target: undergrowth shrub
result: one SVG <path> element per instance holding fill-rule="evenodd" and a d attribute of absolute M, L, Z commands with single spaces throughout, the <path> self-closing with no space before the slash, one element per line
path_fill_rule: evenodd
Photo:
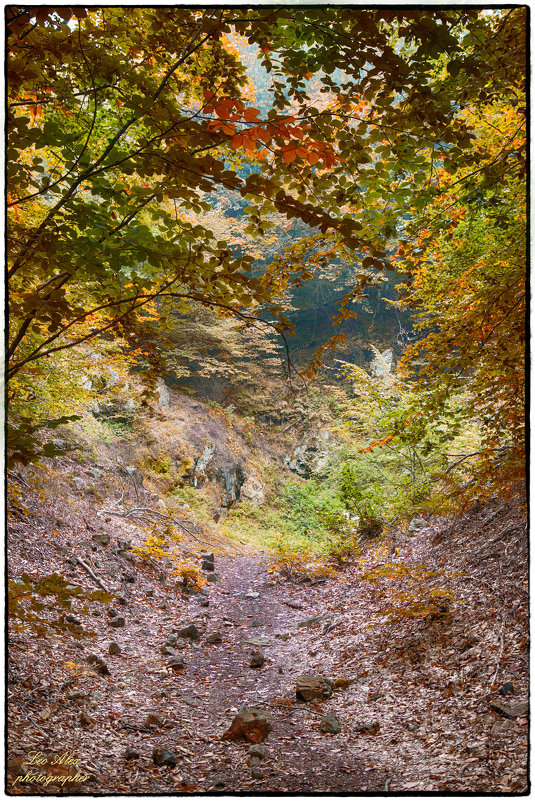
<path fill-rule="evenodd" d="M 134 546 L 133 552 L 153 568 L 158 569 L 164 560 L 171 564 L 171 570 L 170 575 L 179 579 L 182 586 L 199 589 L 206 583 L 201 571 L 196 564 L 185 558 L 178 547 L 169 544 L 169 537 L 176 541 L 183 537 L 175 529 L 167 525 L 163 531 L 155 525 L 142 546 Z"/>
<path fill-rule="evenodd" d="M 454 604 L 459 602 L 451 591 L 443 586 L 439 586 L 429 582 L 440 577 L 444 580 L 444 572 L 431 569 L 424 565 L 410 566 L 400 563 L 387 562 L 362 573 L 358 578 L 374 583 L 383 600 L 383 607 L 377 614 L 377 618 L 370 623 L 370 627 L 383 622 L 394 624 L 407 620 L 424 620 L 445 622 L 450 618 Z"/>

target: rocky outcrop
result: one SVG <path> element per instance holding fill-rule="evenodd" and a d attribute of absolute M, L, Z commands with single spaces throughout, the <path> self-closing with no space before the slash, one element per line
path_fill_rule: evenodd
<path fill-rule="evenodd" d="M 331 436 L 327 430 L 323 430 L 313 435 L 310 435 L 305 439 L 296 447 L 291 455 L 284 460 L 286 465 L 291 471 L 296 473 L 304 478 L 309 478 L 314 475 L 319 476 L 325 476 L 329 465 Z"/>
<path fill-rule="evenodd" d="M 393 349 L 388 349 L 380 353 L 376 350 L 376 354 L 370 363 L 370 367 L 371 375 L 375 378 L 381 378 L 386 385 L 390 385 L 392 383 L 392 379 L 391 375 L 394 362 Z"/>
<path fill-rule="evenodd" d="M 158 378 L 156 385 L 156 390 L 158 394 L 158 401 L 160 406 L 164 409 L 169 409 L 170 405 L 170 393 L 168 388 L 162 378 Z"/>
<path fill-rule="evenodd" d="M 257 477 L 253 475 L 249 475 L 242 486 L 240 493 L 240 500 L 245 501 L 254 506 L 259 506 L 264 504 L 266 498 L 265 495 L 265 490 L 263 485 Z"/>
<path fill-rule="evenodd" d="M 190 472 L 183 477 L 192 487 L 201 487 L 209 482 L 218 484 L 222 489 L 220 508 L 217 513 L 221 518 L 241 495 L 241 489 L 245 482 L 246 476 L 242 464 L 238 462 L 233 462 L 230 452 L 227 454 L 216 449 L 215 445 L 211 444 L 205 446 L 200 456 L 196 459 Z"/>

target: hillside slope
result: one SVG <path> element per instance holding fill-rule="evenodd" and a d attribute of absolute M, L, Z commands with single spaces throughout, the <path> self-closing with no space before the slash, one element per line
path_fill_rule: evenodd
<path fill-rule="evenodd" d="M 15 793 L 58 792 L 60 779 L 83 793 L 246 791 L 251 792 L 526 792 L 528 666 L 527 625 L 527 542 L 524 498 L 519 495 L 507 502 L 496 501 L 455 520 L 423 521 L 412 535 L 402 530 L 373 546 L 334 577 L 287 580 L 270 568 L 270 556 L 252 542 L 225 539 L 217 526 L 203 530 L 193 508 L 165 506 L 157 491 L 168 482 L 163 435 L 157 464 L 147 465 L 142 484 L 134 470 L 124 471 L 136 455 L 123 442 L 104 456 L 57 460 L 39 475 L 32 468 L 18 474 L 10 511 L 8 548 L 11 580 L 35 580 L 55 571 L 90 594 L 99 582 L 116 595 L 111 605 L 99 601 L 73 602 L 71 622 L 62 636 L 50 638 L 11 628 L 9 670 L 9 791 Z M 215 551 L 215 571 L 204 570 L 206 581 L 200 592 L 174 578 L 169 560 L 159 560 L 155 566 L 131 549 L 143 545 L 151 526 L 161 514 L 193 517 L 180 546 L 188 563 L 201 567 L 200 552 Z M 269 754 L 258 766 L 250 763 L 249 744 L 221 739 L 236 712 L 244 704 L 269 711 L 273 728 L 266 741 Z M 60 744 L 80 760 L 77 769 L 88 779 L 71 781 L 76 769 L 48 765 L 49 787 L 31 782 L 38 769 L 25 763 L 30 750 L 53 756 Z M 324 701 L 296 702 L 297 677 L 312 673 L 336 680 L 334 693 Z M 203 408 L 194 410 L 199 449 L 205 448 L 207 435 L 222 438 L 221 424 Z M 212 473 L 205 488 L 219 504 L 229 482 Z M 153 759 L 154 747 L 174 751 L 177 767 L 156 766 Z M 324 733 L 319 728 L 326 713 L 334 713 L 341 724 L 340 734 Z M 249 667 L 252 650 L 261 650 L 265 663 L 259 668 Z M 194 624 L 200 639 L 172 636 Z M 188 457 L 183 440 L 176 445 L 177 463 Z M 109 672 L 103 676 L 90 654 L 103 658 Z M 141 509 L 140 517 L 124 516 L 125 507 Z M 119 646 L 120 654 L 109 654 L 111 640 Z M 160 435 L 169 421 L 165 414 L 159 421 Z M 192 423 L 191 408 L 182 421 L 185 427 Z M 140 756 L 125 759 L 127 746 Z M 258 458 L 252 445 L 248 463 Z M 156 514 L 142 518 L 147 507 Z"/>

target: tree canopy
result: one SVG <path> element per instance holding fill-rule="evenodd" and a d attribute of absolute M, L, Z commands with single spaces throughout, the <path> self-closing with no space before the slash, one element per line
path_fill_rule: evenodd
<path fill-rule="evenodd" d="M 341 301 L 337 322 L 356 315 L 350 304 L 385 270 L 401 269 L 415 280 L 412 301 L 422 303 L 431 322 L 443 313 L 437 306 L 442 291 L 455 307 L 446 336 L 426 340 L 428 347 L 453 348 L 462 374 L 473 367 L 476 352 L 499 362 L 516 387 L 519 361 L 511 370 L 494 345 L 501 317 L 512 319 L 507 298 L 514 300 L 515 331 L 521 318 L 521 226 L 515 210 L 521 206 L 525 165 L 525 9 L 312 7 L 229 8 L 8 6 L 8 273 L 10 280 L 9 377 L 37 374 L 54 354 L 93 339 L 105 340 L 111 333 L 137 343 L 145 324 L 198 304 L 253 324 L 263 321 L 283 333 L 291 328 L 281 298 L 286 290 L 312 277 L 311 268 L 339 258 L 354 269 L 354 283 Z M 266 263 L 218 232 L 211 220 L 216 195 L 244 202 L 244 233 L 264 241 L 276 218 L 305 223 L 308 232 Z M 462 283 L 463 269 L 483 252 L 478 289 Z M 468 228 L 479 231 L 476 244 L 451 248 L 451 238 Z M 481 339 L 468 345 L 462 333 L 486 319 Z M 486 269 L 490 250 L 504 250 L 501 268 Z M 442 382 L 445 355 L 432 366 L 434 381 Z M 509 231 L 515 236 L 515 255 L 505 253 Z M 480 359 L 476 375 L 494 375 Z M 428 269 L 429 280 L 422 279 L 423 262 L 442 266 Z M 456 329 L 455 313 L 471 307 Z M 483 302 L 465 300 L 474 291 Z"/>

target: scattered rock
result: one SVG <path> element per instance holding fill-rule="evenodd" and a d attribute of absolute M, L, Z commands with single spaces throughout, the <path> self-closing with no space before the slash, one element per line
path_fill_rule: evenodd
<path fill-rule="evenodd" d="M 203 598 L 199 600 L 199 605 L 202 607 L 208 607 L 210 602 L 209 601 L 208 599 Z"/>
<path fill-rule="evenodd" d="M 162 725 L 163 721 L 161 717 L 154 713 L 148 713 L 144 723 L 144 727 L 149 727 L 153 726 L 157 727 Z"/>
<path fill-rule="evenodd" d="M 529 712 L 529 701 L 510 702 L 497 700 L 490 703 L 491 708 L 509 717 L 526 717 Z"/>
<path fill-rule="evenodd" d="M 175 753 L 169 750 L 154 747 L 152 754 L 154 763 L 159 766 L 167 766 L 172 768 L 176 767 L 177 759 Z"/>
<path fill-rule="evenodd" d="M 152 588 L 147 588 L 146 591 L 146 596 L 149 597 L 153 597 L 154 595 L 154 589 Z"/>
<path fill-rule="evenodd" d="M 333 690 L 333 681 L 318 674 L 306 674 L 298 677 L 296 687 L 296 700 L 303 701 L 321 700 L 331 697 Z"/>
<path fill-rule="evenodd" d="M 206 637 L 205 642 L 209 644 L 217 644 L 222 642 L 223 640 L 222 635 L 218 632 L 216 632 L 211 634 Z"/>
<path fill-rule="evenodd" d="M 165 645 L 172 646 L 172 647 L 176 646 L 178 638 L 177 634 L 173 633 L 169 634 L 166 640 Z"/>
<path fill-rule="evenodd" d="M 124 627 L 125 625 L 125 621 L 124 617 L 120 616 L 118 616 L 109 620 L 108 623 L 111 627 L 117 628 Z"/>
<path fill-rule="evenodd" d="M 102 675 L 110 675 L 110 672 L 104 660 L 99 656 L 95 654 L 91 654 L 86 657 L 86 661 L 90 664 L 94 666 L 95 670 Z"/>
<path fill-rule="evenodd" d="M 512 683 L 508 682 L 507 682 L 498 689 L 498 694 L 502 695 L 500 696 L 505 696 L 509 694 L 514 694 L 514 687 Z"/>
<path fill-rule="evenodd" d="M 367 734 L 374 735 L 378 733 L 380 729 L 380 724 L 376 721 L 369 723 L 357 723 L 354 729 L 354 733 L 359 734 Z"/>
<path fill-rule="evenodd" d="M 293 609 L 299 610 L 303 609 L 303 605 L 300 603 L 296 601 L 288 601 L 284 603 L 289 607 Z"/>
<path fill-rule="evenodd" d="M 202 570 L 207 571 L 213 571 L 215 570 L 215 566 L 213 561 L 211 562 L 212 561 L 203 560 L 202 564 L 201 565 Z"/>
<path fill-rule="evenodd" d="M 271 717 L 268 712 L 259 709 L 255 709 L 243 706 L 234 718 L 230 727 L 223 735 L 223 739 L 236 740 L 240 740 L 244 739 L 249 742 L 256 743 L 260 743 L 265 740 L 271 730 Z"/>
<path fill-rule="evenodd" d="M 169 604 L 165 601 L 164 601 L 160 604 L 160 608 L 163 610 L 168 610 L 169 608 Z"/>
<path fill-rule="evenodd" d="M 259 764 L 264 759 L 268 756 L 268 752 L 267 748 L 263 745 L 259 744 L 254 744 L 249 747 L 250 760 L 249 761 L 251 766 L 255 766 Z"/>
<path fill-rule="evenodd" d="M 123 581 L 127 582 L 128 583 L 135 583 L 136 579 L 134 575 L 130 574 L 125 574 L 123 577 Z"/>
<path fill-rule="evenodd" d="M 220 583 L 221 579 L 217 573 L 210 573 L 206 578 L 207 581 L 211 583 Z"/>
<path fill-rule="evenodd" d="M 185 663 L 181 657 L 174 657 L 168 662 L 168 666 L 175 672 L 180 672 L 185 667 Z"/>
<path fill-rule="evenodd" d="M 72 646 L 80 650 L 84 650 L 84 648 L 83 644 L 77 641 L 73 641 L 72 644 Z"/>
<path fill-rule="evenodd" d="M 200 556 L 201 560 L 214 562 L 214 553 L 212 552 L 204 552 L 200 554 Z"/>
<path fill-rule="evenodd" d="M 163 645 L 160 650 L 160 653 L 164 656 L 168 656 L 173 657 L 177 656 L 176 651 L 173 647 L 167 645 Z"/>
<path fill-rule="evenodd" d="M 138 751 L 134 748 L 130 746 L 127 746 L 124 756 L 126 760 L 138 759 L 140 756 L 140 752 Z"/>
<path fill-rule="evenodd" d="M 250 599 L 255 599 L 260 597 L 260 594 L 257 592 L 252 592 L 252 591 L 244 594 L 244 597 Z"/>
<path fill-rule="evenodd" d="M 110 542 L 110 535 L 106 533 L 98 533 L 92 535 L 92 540 L 99 545 L 103 546 L 107 546 Z"/>
<path fill-rule="evenodd" d="M 78 689 L 79 690 L 74 690 L 66 693 L 66 700 L 84 700 L 88 699 L 88 695 L 82 691 Z"/>
<path fill-rule="evenodd" d="M 91 718 L 84 710 L 81 714 L 79 719 L 81 724 L 85 726 L 89 726 L 93 724 L 95 722 L 93 718 Z"/>
<path fill-rule="evenodd" d="M 494 723 L 491 729 L 491 736 L 498 737 L 502 737 L 515 731 L 515 725 L 511 719 L 505 718 L 501 718 Z"/>
<path fill-rule="evenodd" d="M 315 434 L 307 436 L 294 450 L 292 454 L 286 457 L 284 461 L 287 467 L 292 471 L 305 478 L 309 478 L 314 474 L 320 476 L 325 475 L 329 462 L 329 456 L 330 434 L 326 429 Z"/>
<path fill-rule="evenodd" d="M 222 789 L 226 787 L 226 781 L 220 777 L 215 777 L 212 779 L 207 781 L 207 789 Z"/>
<path fill-rule="evenodd" d="M 200 641 L 200 633 L 198 629 L 193 623 L 187 626 L 176 630 L 177 635 L 183 638 L 190 639 L 193 641 Z"/>
<path fill-rule="evenodd" d="M 80 626 L 82 625 L 80 621 L 72 615 L 68 614 L 65 619 L 67 623 L 69 623 Z"/>
<path fill-rule="evenodd" d="M 298 627 L 305 627 L 312 626 L 321 622 L 325 619 L 325 616 L 321 615 L 319 616 L 314 616 L 310 618 L 304 620 L 298 623 Z"/>
<path fill-rule="evenodd" d="M 404 724 L 404 728 L 409 731 L 415 731 L 417 730 L 419 726 L 418 722 L 413 720 L 409 720 Z"/>
<path fill-rule="evenodd" d="M 121 649 L 119 645 L 115 642 L 113 640 L 109 645 L 108 649 L 108 653 L 113 656 L 118 655 L 121 653 Z"/>
<path fill-rule="evenodd" d="M 250 668 L 260 668 L 264 666 L 265 662 L 265 656 L 260 651 L 255 650 L 251 654 L 249 665 Z"/>
<path fill-rule="evenodd" d="M 240 501 L 245 501 L 254 506 L 261 506 L 265 501 L 265 489 L 261 481 L 255 475 L 249 475 L 246 479 L 240 490 Z"/>
<path fill-rule="evenodd" d="M 338 734 L 341 730 L 341 725 L 338 719 L 334 713 L 330 713 L 325 715 L 320 722 L 320 730 L 324 733 Z"/>
<path fill-rule="evenodd" d="M 262 771 L 257 767 L 255 766 L 251 768 L 251 775 L 253 779 L 259 780 L 263 779 L 263 775 Z"/>
<path fill-rule="evenodd" d="M 262 622 L 259 620 L 256 619 L 251 622 L 251 626 L 254 627 L 258 627 L 262 626 Z"/>
<path fill-rule="evenodd" d="M 124 606 L 127 604 L 127 600 L 126 599 L 123 595 L 120 595 L 116 597 L 119 604 Z"/>
<path fill-rule="evenodd" d="M 271 642 L 268 639 L 259 637 L 254 637 L 246 640 L 245 644 L 259 647 L 263 647 L 270 646 Z"/>
<path fill-rule="evenodd" d="M 119 616 L 119 613 L 113 608 L 108 608 L 107 611 L 109 617 L 112 618 Z"/>

